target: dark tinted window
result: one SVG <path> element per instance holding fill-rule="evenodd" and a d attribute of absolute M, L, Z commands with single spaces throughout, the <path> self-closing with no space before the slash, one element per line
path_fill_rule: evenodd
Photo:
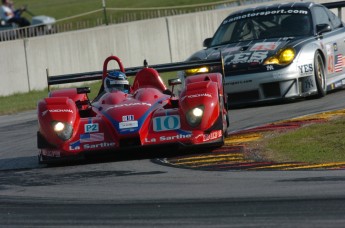
<path fill-rule="evenodd" d="M 261 12 L 247 13 L 232 15 L 225 19 L 215 34 L 212 41 L 211 46 L 215 46 L 230 43 L 260 39 L 302 36 L 307 36 L 312 34 L 312 23 L 310 11 L 307 9 L 285 9 L 269 10 Z"/>
<path fill-rule="evenodd" d="M 328 10 L 327 11 L 327 12 L 331 21 L 332 24 L 334 28 L 337 28 L 342 26 L 342 23 L 338 16 L 333 13 L 332 11 Z"/>
<path fill-rule="evenodd" d="M 331 23 L 329 19 L 328 13 L 326 12 L 324 8 L 320 7 L 314 7 L 313 9 L 315 17 L 315 20 L 317 25 L 320 24 L 327 24 L 331 25 Z"/>

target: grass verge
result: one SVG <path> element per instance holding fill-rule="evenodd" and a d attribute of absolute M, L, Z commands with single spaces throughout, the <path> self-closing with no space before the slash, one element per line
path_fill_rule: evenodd
<path fill-rule="evenodd" d="M 46 89 L 42 90 L 37 90 L 26 93 L 19 93 L 8 96 L 0 96 L 0 115 L 4 115 L 16 113 L 24 111 L 32 110 L 36 109 L 38 101 L 46 97 L 48 97 L 48 91 L 49 90 Z M 91 100 L 95 97 L 98 91 L 100 86 L 100 82 L 95 82 L 97 83 L 86 84 L 82 86 L 87 86 L 91 88 L 91 92 L 89 96 Z"/>
<path fill-rule="evenodd" d="M 249 146 L 250 148 L 255 147 L 255 154 L 263 160 L 279 162 L 295 162 L 318 163 L 328 163 L 345 161 L 345 155 L 344 151 L 345 145 L 345 131 L 343 130 L 345 126 L 345 116 L 341 116 L 335 119 L 323 123 L 313 124 L 302 127 L 296 130 L 289 131 L 284 133 L 277 133 L 275 132 L 266 134 L 264 138 L 252 145 Z"/>

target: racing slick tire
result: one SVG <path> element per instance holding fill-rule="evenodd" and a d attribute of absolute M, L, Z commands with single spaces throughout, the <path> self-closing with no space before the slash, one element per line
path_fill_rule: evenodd
<path fill-rule="evenodd" d="M 223 97 L 220 97 L 219 102 L 220 114 L 222 117 L 222 125 L 225 121 L 226 123 L 226 127 L 223 127 L 222 132 L 223 130 L 222 139 L 222 145 L 224 145 L 225 139 L 228 135 L 227 130 L 229 126 L 229 122 L 227 113 L 224 117 L 223 109 L 224 111 L 225 107 L 225 106 Z M 227 112 L 227 109 L 226 110 Z"/>
<path fill-rule="evenodd" d="M 325 96 L 327 92 L 326 80 L 325 79 L 325 65 L 322 57 L 320 53 L 318 52 L 316 52 L 314 58 L 314 72 L 316 85 L 317 89 L 317 93 L 316 98 L 320 98 Z"/>

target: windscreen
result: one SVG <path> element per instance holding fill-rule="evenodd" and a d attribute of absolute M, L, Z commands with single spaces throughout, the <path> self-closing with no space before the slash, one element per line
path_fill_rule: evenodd
<path fill-rule="evenodd" d="M 226 18 L 215 34 L 212 41 L 211 46 L 215 46 L 230 43 L 260 39 L 287 37 L 304 36 L 312 34 L 312 22 L 310 14 L 310 11 L 303 9 L 289 9 L 291 10 L 283 9 L 269 11 L 238 14 Z"/>

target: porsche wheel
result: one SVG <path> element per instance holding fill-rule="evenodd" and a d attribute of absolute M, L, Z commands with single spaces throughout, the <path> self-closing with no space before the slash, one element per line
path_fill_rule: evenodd
<path fill-rule="evenodd" d="M 325 75 L 324 66 L 324 62 L 319 52 L 316 52 L 314 59 L 314 72 L 316 85 L 317 89 L 317 93 L 316 97 L 319 98 L 324 97 L 326 94 L 326 86 Z"/>

